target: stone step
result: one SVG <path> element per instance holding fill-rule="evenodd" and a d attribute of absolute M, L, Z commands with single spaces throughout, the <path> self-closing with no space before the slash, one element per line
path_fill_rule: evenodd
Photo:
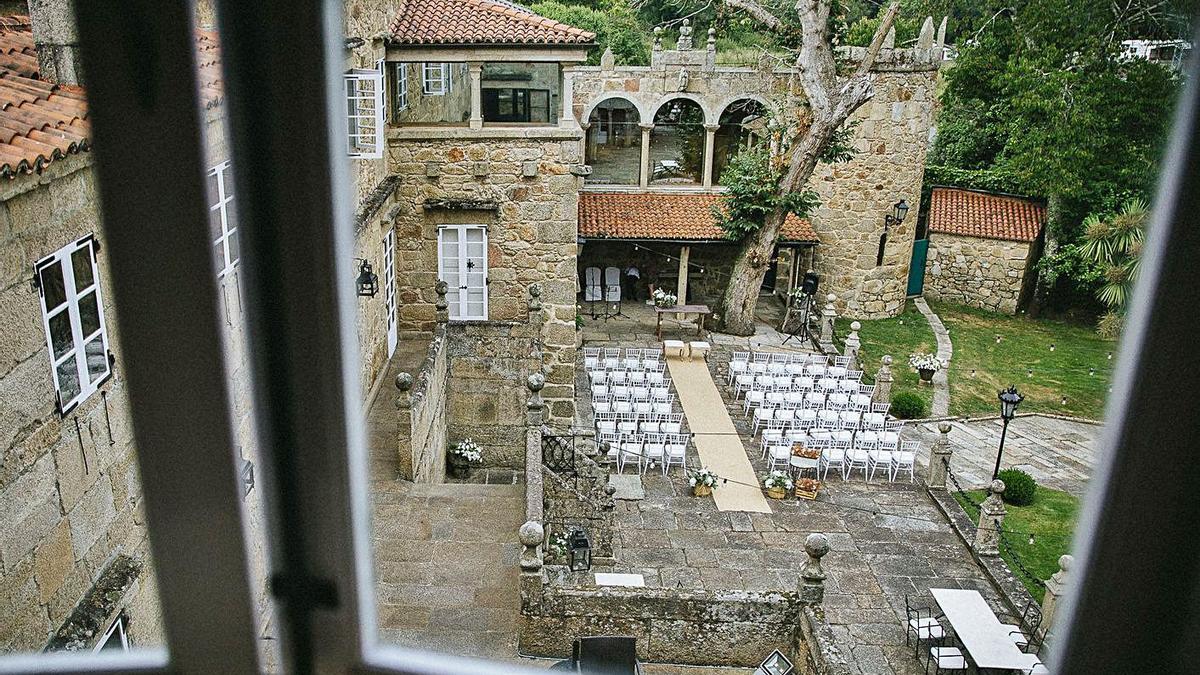
<path fill-rule="evenodd" d="M 440 483 L 436 484 L 422 483 L 415 483 L 410 485 L 409 494 L 413 496 L 444 496 L 448 497 L 463 496 L 510 497 L 524 499 L 525 493 L 525 484 L 487 484 L 465 483 Z"/>

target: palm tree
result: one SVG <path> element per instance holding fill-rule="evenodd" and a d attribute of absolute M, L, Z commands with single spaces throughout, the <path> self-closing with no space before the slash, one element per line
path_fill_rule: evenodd
<path fill-rule="evenodd" d="M 1082 255 L 1088 260 L 1103 267 L 1104 281 L 1097 293 L 1097 298 L 1109 308 L 1109 312 L 1101 319 L 1100 327 L 1101 333 L 1116 334 L 1119 330 L 1139 267 L 1141 249 L 1149 213 L 1148 203 L 1139 197 L 1125 202 L 1114 216 L 1104 218 L 1097 214 L 1090 215 L 1084 220 L 1085 231 Z"/>

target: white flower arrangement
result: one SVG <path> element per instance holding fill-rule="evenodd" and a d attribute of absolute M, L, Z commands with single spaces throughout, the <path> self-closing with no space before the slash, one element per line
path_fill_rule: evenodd
<path fill-rule="evenodd" d="M 550 537 L 549 546 L 551 552 L 555 558 L 563 558 L 566 556 L 568 549 L 568 540 L 566 534 L 561 533 Z"/>
<path fill-rule="evenodd" d="M 714 487 L 718 479 L 716 474 L 706 467 L 697 471 L 689 472 L 688 477 L 688 482 L 690 486 L 694 488 L 698 486 Z"/>
<path fill-rule="evenodd" d="M 791 490 L 794 484 L 792 478 L 787 472 L 780 470 L 774 470 L 764 479 L 763 484 L 766 489 L 776 489 Z"/>
<path fill-rule="evenodd" d="M 915 353 L 910 355 L 909 366 L 917 370 L 931 370 L 936 372 L 946 367 L 946 363 L 932 354 L 920 353 Z"/>
<path fill-rule="evenodd" d="M 676 305 L 678 301 L 677 295 L 668 292 L 660 288 L 655 288 L 653 295 L 654 304 L 659 307 L 672 307 Z"/>
<path fill-rule="evenodd" d="M 465 438 L 458 442 L 451 450 L 451 454 L 458 456 L 472 463 L 477 463 L 481 461 L 482 457 L 482 452 L 480 447 L 471 438 Z"/>

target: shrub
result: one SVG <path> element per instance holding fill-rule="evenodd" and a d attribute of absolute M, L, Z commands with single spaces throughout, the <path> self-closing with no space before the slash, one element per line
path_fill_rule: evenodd
<path fill-rule="evenodd" d="M 1027 473 L 1018 469 L 1006 469 L 999 472 L 998 477 L 1005 485 L 1005 490 L 1002 495 L 1003 502 L 1017 506 L 1025 506 L 1031 504 L 1034 500 L 1036 489 L 1036 481 Z"/>
<path fill-rule="evenodd" d="M 892 396 L 890 411 L 892 415 L 899 419 L 914 419 L 923 417 L 926 413 L 925 403 L 917 394 L 910 392 L 898 392 Z"/>

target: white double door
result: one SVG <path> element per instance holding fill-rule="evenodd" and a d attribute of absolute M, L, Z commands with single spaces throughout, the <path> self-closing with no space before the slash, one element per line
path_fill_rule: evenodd
<path fill-rule="evenodd" d="M 447 298 L 450 320 L 486 320 L 488 316 L 487 271 L 487 232 L 483 225 L 446 225 L 439 228 L 439 277 L 448 284 Z"/>
<path fill-rule="evenodd" d="M 395 230 L 389 229 L 382 243 L 383 248 L 385 303 L 387 319 L 387 353 L 389 358 L 393 355 L 398 341 L 398 327 L 395 267 Z"/>

